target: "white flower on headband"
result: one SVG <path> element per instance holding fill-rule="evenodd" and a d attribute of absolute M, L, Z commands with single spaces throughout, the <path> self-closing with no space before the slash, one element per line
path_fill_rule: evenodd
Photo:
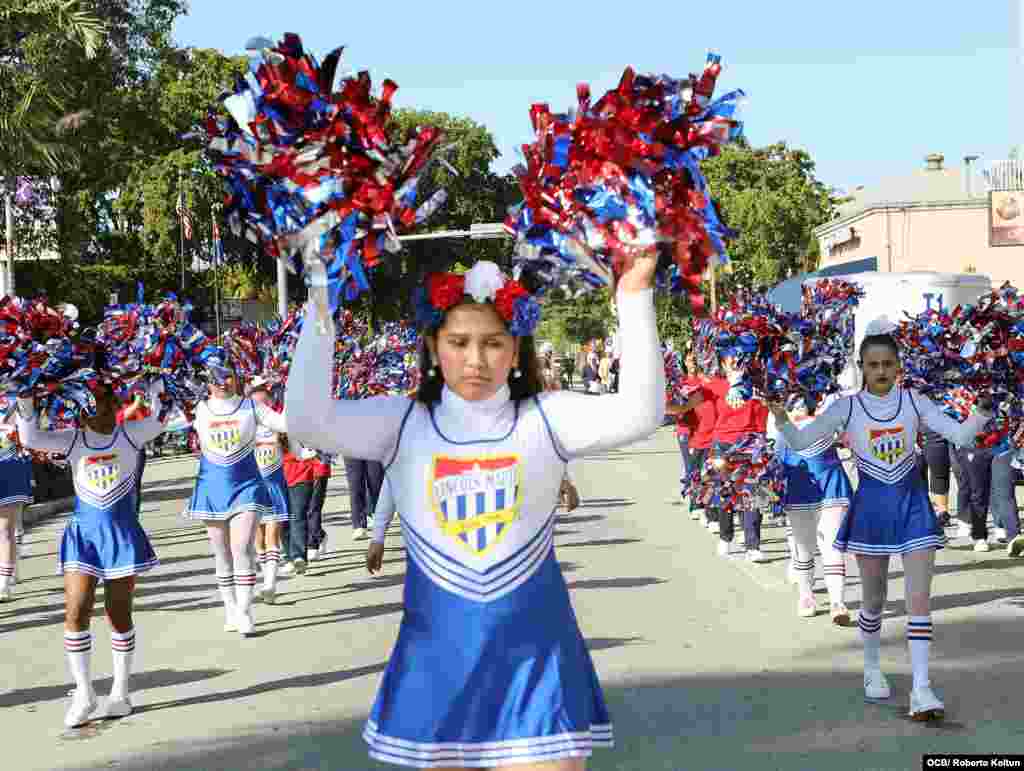
<path fill-rule="evenodd" d="M 865 336 L 887 335 L 893 333 L 897 328 L 897 324 L 892 321 L 888 316 L 883 315 L 870 322 L 865 329 Z"/>
<path fill-rule="evenodd" d="M 479 261 L 470 270 L 465 273 L 465 294 L 472 296 L 477 303 L 489 301 L 493 302 L 498 290 L 504 286 L 506 280 L 497 264 L 490 261 Z"/>

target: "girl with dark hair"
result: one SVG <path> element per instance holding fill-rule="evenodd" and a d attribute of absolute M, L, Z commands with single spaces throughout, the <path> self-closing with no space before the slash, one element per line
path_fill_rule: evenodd
<path fill-rule="evenodd" d="M 10 599 L 15 580 L 18 551 L 16 532 L 24 506 L 32 501 L 31 480 L 31 465 L 20 453 L 17 444 L 17 429 L 13 422 L 14 403 L 7 403 L 0 420 L 0 603 Z"/>
<path fill-rule="evenodd" d="M 59 552 L 59 568 L 64 576 L 66 610 L 65 615 L 64 643 L 68 665 L 76 686 L 64 723 L 69 729 L 86 723 L 98 704 L 91 677 L 92 639 L 90 625 L 97 583 L 103 579 L 106 613 L 112 629 L 113 679 L 105 716 L 122 717 L 132 713 L 129 684 L 136 638 L 132 612 L 136 576 L 153 568 L 158 559 L 138 519 L 136 500 L 140 448 L 163 432 L 163 423 L 154 415 L 120 425 L 116 424 L 117 401 L 109 386 L 102 386 L 96 398 L 96 415 L 82 417 L 78 428 L 45 431 L 38 428 L 35 404 L 31 398 L 19 399 L 17 423 L 22 443 L 28 448 L 64 455 L 71 466 L 76 495 L 75 513 L 64 530 Z M 155 385 L 149 396 L 154 405 L 163 387 Z"/>
<path fill-rule="evenodd" d="M 798 452 L 845 431 L 857 463 L 860 483 L 834 542 L 836 549 L 856 554 L 862 583 L 863 601 L 858 620 L 864 647 L 864 687 L 867 700 L 888 699 L 891 691 L 880 664 L 880 633 L 891 554 L 902 555 L 908 620 L 907 637 L 913 676 L 909 715 L 915 720 L 942 719 L 945 707 L 930 686 L 929 665 L 932 624 L 930 614 L 931 583 L 936 549 L 944 545 L 944 536 L 915 462 L 914 445 L 920 426 L 926 426 L 958 446 L 971 446 L 988 416 L 975 414 L 961 424 L 948 417 L 930 399 L 899 385 L 901 370 L 898 347 L 890 334 L 893 324 L 881 319 L 870 324 L 859 354 L 865 384 L 859 394 L 838 398 L 820 416 L 799 429 L 793 425 L 781 404 L 769 405 L 788 444 Z"/>
<path fill-rule="evenodd" d="M 282 558 L 281 537 L 282 528 L 290 519 L 288 487 L 283 468 L 284 454 L 280 433 L 261 422 L 257 428 L 255 442 L 255 459 L 271 502 L 271 509 L 262 514 L 259 525 L 263 532 L 264 550 L 262 556 L 263 584 L 258 597 L 266 604 L 275 604 L 278 572 Z M 258 406 L 274 412 L 268 383 L 263 377 L 255 377 L 250 383 L 249 397 Z"/>
<path fill-rule="evenodd" d="M 594 747 L 612 745 L 612 727 L 592 661 L 577 624 L 553 547 L 554 515 L 564 470 L 569 459 L 635 442 L 660 427 L 664 409 L 664 375 L 654 318 L 652 288 L 656 259 L 638 256 L 618 281 L 617 300 L 623 351 L 621 391 L 594 399 L 565 391 L 543 392 L 531 337 L 540 309 L 522 285 L 504 276 L 494 263 L 480 262 L 464 275 L 432 274 L 418 293 L 418 315 L 425 328 L 424 377 L 417 398 L 381 397 L 350 401 L 332 401 L 330 365 L 336 336 L 324 290 L 314 288 L 285 394 L 291 432 L 302 442 L 335 453 L 385 462 L 385 486 L 401 518 L 408 559 L 404 596 L 405 608 L 397 640 L 364 733 L 372 757 L 393 764 L 446 769 L 484 766 L 579 771 Z M 383 516 L 367 558 L 371 573 L 383 564 Z"/>
<path fill-rule="evenodd" d="M 285 416 L 240 395 L 239 378 L 228 357 L 219 362 L 210 361 L 207 366 L 210 377 L 210 397 L 197 406 L 193 425 L 197 432 L 201 455 L 198 477 L 185 516 L 205 522 L 215 561 L 215 570 L 225 613 L 224 631 L 236 631 L 246 637 L 255 630 L 251 609 L 256 582 L 255 531 L 261 516 L 274 516 L 274 508 L 255 457 L 256 437 L 261 426 L 279 434 L 287 431 Z"/>

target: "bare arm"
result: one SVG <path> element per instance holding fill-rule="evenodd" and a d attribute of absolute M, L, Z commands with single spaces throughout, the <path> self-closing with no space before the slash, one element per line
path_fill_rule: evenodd
<path fill-rule="evenodd" d="M 77 434 L 77 429 L 64 429 L 56 431 L 49 430 L 45 431 L 39 429 L 35 407 L 33 399 L 19 398 L 17 406 L 17 423 L 20 441 L 24 446 L 34 450 L 64 455 L 70 451 Z"/>
<path fill-rule="evenodd" d="M 307 307 L 302 331 L 295 351 L 285 394 L 285 408 L 289 435 L 306 446 L 349 457 L 383 461 L 396 442 L 401 423 L 409 404 L 408 398 L 385 396 L 356 400 L 334 400 L 331 395 L 331 382 L 335 340 L 334 322 L 328 318 L 321 320 L 316 306 L 311 302 Z"/>
<path fill-rule="evenodd" d="M 287 433 L 288 430 L 287 425 L 286 412 L 277 412 L 262 404 L 255 404 L 256 415 L 259 423 L 264 426 L 279 434 Z"/>
<path fill-rule="evenodd" d="M 619 392 L 595 397 L 563 391 L 545 394 L 543 400 L 545 411 L 560 445 L 571 458 L 594 452 L 622 446 L 648 436 L 660 426 L 665 412 L 664 364 L 660 352 L 653 305 L 653 290 L 647 289 L 629 292 L 620 290 L 617 296 L 622 346 Z"/>

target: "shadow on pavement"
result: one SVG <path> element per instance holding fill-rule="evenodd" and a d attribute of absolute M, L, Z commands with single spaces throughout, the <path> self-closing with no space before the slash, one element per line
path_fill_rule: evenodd
<path fill-rule="evenodd" d="M 135 674 L 132 679 L 132 687 L 135 692 L 141 692 L 148 689 L 189 684 L 207 680 L 227 673 L 232 670 L 217 669 L 187 670 L 160 669 L 149 671 L 142 671 Z M 16 707 L 44 701 L 64 699 L 73 685 L 69 682 L 59 685 L 43 686 L 8 692 L 0 695 L 0 707 Z M 113 680 L 109 677 L 94 680 L 94 686 L 98 693 L 107 693 Z"/>
<path fill-rule="evenodd" d="M 596 751 L 586 767 L 591 771 L 762 771 L 769 768 L 790 771 L 846 771 L 919 769 L 923 753 L 1005 753 L 1019 751 L 1023 735 L 1017 714 L 1006 709 L 977 711 L 977 688 L 969 689 L 967 672 L 961 683 L 948 683 L 945 693 L 950 720 L 939 724 L 914 723 L 905 717 L 907 677 L 893 678 L 894 694 L 891 705 L 865 705 L 860 674 L 791 670 L 770 672 L 697 675 L 649 681 L 605 684 L 605 695 L 614 724 L 616 748 Z M 247 768 L 272 768 L 284 771 L 390 769 L 369 759 L 361 735 L 364 720 L 309 713 L 300 721 L 253 726 L 244 733 L 215 740 L 168 740 L 159 747 L 148 747 L 143 755 L 117 755 L 120 771 L 223 771 Z M 138 714 L 143 716 L 166 709 L 213 701 L 231 701 L 270 690 L 321 686 L 381 672 L 384 663 L 366 667 L 294 677 L 241 689 L 146 705 Z M 1020 687 L 1024 671 L 1018 668 L 1011 682 L 996 684 L 994 690 L 1005 695 Z M 995 706 L 998 694 L 986 687 L 984 699 Z M 100 762 L 93 769 L 110 767 Z"/>

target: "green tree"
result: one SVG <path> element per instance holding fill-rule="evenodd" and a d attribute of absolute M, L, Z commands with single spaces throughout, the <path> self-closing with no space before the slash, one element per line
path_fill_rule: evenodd
<path fill-rule="evenodd" d="M 713 195 L 719 204 L 724 220 L 739 231 L 739 236 L 729 246 L 731 266 L 719 271 L 719 297 L 727 297 L 736 286 L 754 287 L 773 284 L 787 277 L 817 268 L 818 250 L 812 229 L 832 218 L 836 201 L 831 190 L 814 176 L 815 164 L 806 150 L 790 148 L 784 141 L 753 149 L 745 141 L 726 147 L 720 155 L 704 162 L 703 166 Z"/>

